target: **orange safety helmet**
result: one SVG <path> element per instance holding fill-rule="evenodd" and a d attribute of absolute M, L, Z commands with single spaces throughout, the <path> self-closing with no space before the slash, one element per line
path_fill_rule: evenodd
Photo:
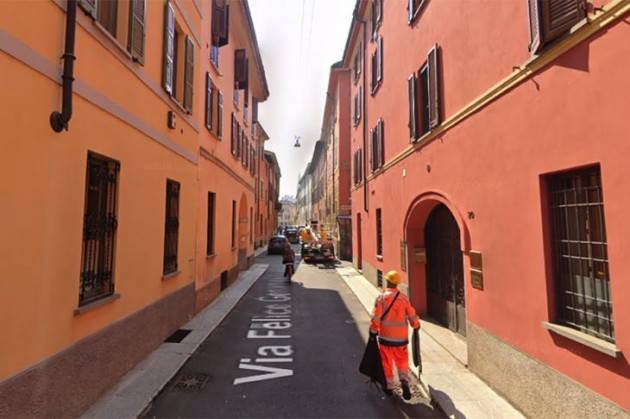
<path fill-rule="evenodd" d="M 401 280 L 400 274 L 396 271 L 395 270 L 391 270 L 384 275 L 384 277 L 389 283 L 397 285 L 400 284 Z"/>

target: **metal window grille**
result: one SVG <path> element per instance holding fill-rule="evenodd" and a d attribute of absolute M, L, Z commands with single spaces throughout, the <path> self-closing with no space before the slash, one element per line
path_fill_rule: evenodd
<path fill-rule="evenodd" d="M 180 184 L 172 180 L 167 180 L 166 191 L 166 205 L 165 228 L 164 258 L 163 271 L 164 275 L 176 272 L 178 268 L 177 258 L 178 254 L 179 206 L 179 198 Z"/>
<path fill-rule="evenodd" d="M 82 255 L 82 266 L 80 279 L 79 306 L 81 306 L 113 294 L 114 290 L 114 262 L 115 242 L 117 227 L 117 197 L 118 175 L 120 168 L 119 162 L 89 153 L 87 165 Z"/>
<path fill-rule="evenodd" d="M 556 285 L 559 309 L 558 318 L 567 325 L 610 342 L 614 342 L 614 326 L 612 318 L 612 307 L 610 295 L 608 260 L 600 169 L 596 167 L 552 176 L 549 183 L 551 204 Z"/>
<path fill-rule="evenodd" d="M 377 209 L 376 210 L 376 234 L 377 244 L 376 242 L 377 250 L 377 255 L 382 255 L 382 218 L 381 209 L 379 208 Z"/>

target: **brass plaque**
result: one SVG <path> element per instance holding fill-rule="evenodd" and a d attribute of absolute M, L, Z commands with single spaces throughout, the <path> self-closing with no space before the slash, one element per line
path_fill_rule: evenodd
<path fill-rule="evenodd" d="M 470 257 L 470 263 L 471 269 L 476 269 L 474 270 L 482 271 L 482 257 L 481 252 L 471 250 L 469 253 Z"/>
<path fill-rule="evenodd" d="M 482 290 L 484 289 L 483 282 L 483 275 L 482 271 L 473 269 L 471 269 L 471 283 L 472 287 L 477 289 Z"/>
<path fill-rule="evenodd" d="M 415 262 L 420 263 L 426 263 L 426 248 L 414 247 L 414 258 Z"/>

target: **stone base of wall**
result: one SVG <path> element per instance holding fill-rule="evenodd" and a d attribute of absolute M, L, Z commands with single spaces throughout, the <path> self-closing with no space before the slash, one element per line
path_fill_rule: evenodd
<path fill-rule="evenodd" d="M 374 267 L 368 262 L 364 260 L 363 263 L 363 268 L 362 273 L 365 278 L 371 283 L 375 286 L 379 286 L 377 284 L 377 269 Z"/>
<path fill-rule="evenodd" d="M 102 330 L 79 341 L 67 349 L 0 383 L 0 417 L 77 417 L 93 404 L 103 393 L 114 385 L 120 378 L 158 346 L 170 335 L 192 317 L 195 298 L 194 284 L 189 284 L 156 302 L 108 326 Z"/>
<path fill-rule="evenodd" d="M 199 313 L 202 310 L 218 297 L 221 291 L 220 288 L 220 276 L 213 280 L 213 281 L 201 288 L 196 291 L 195 306 L 195 314 Z"/>
<path fill-rule="evenodd" d="M 630 414 L 608 400 L 550 367 L 524 354 L 469 321 L 467 327 L 468 357 L 468 365 L 471 370 L 503 396 L 528 417 L 557 419 L 562 418 L 629 418 Z"/>

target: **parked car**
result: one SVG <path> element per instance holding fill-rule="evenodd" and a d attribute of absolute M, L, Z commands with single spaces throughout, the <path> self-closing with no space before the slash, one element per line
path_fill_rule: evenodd
<path fill-rule="evenodd" d="M 301 254 L 302 260 L 306 263 L 333 263 L 335 260 L 334 246 L 332 242 L 302 242 Z"/>
<path fill-rule="evenodd" d="M 299 243 L 299 238 L 298 231 L 296 228 L 292 227 L 287 227 L 284 232 L 285 237 L 287 238 L 290 243 L 295 244 Z"/>
<path fill-rule="evenodd" d="M 271 255 L 272 254 L 283 254 L 285 245 L 288 241 L 284 235 L 277 235 L 271 237 L 268 243 L 267 254 Z"/>

